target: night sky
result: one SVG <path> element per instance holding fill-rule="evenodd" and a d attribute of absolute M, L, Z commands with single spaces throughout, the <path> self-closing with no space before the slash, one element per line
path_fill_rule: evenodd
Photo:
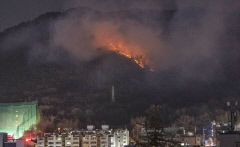
<path fill-rule="evenodd" d="M 1 0 L 0 3 L 0 31 L 8 27 L 16 25 L 24 21 L 27 21 L 32 19 L 44 13 L 51 11 L 58 11 L 63 9 L 63 4 L 64 0 Z"/>
<path fill-rule="evenodd" d="M 82 6 L 90 7 L 96 9 L 113 9 L 111 10 L 118 9 L 127 8 L 130 6 L 138 7 L 142 7 L 143 5 L 149 7 L 147 6 L 158 8 L 168 8 L 169 4 L 173 4 L 173 0 L 164 1 L 148 0 L 147 2 L 144 0 L 137 0 L 139 1 L 131 0 L 106 0 L 102 1 L 94 0 L 1 0 L 0 3 L 0 31 L 2 31 L 7 28 L 29 20 L 31 20 L 38 16 L 47 12 L 58 11 L 62 11 L 71 8 Z"/>

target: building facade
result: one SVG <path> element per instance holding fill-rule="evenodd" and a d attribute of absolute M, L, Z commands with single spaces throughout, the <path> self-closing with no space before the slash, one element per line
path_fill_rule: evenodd
<path fill-rule="evenodd" d="M 37 136 L 37 142 L 36 147 L 123 147 L 129 145 L 129 132 L 127 129 L 123 129 L 111 130 L 105 125 L 104 127 L 103 125 L 101 130 L 94 129 L 94 127 L 87 126 L 87 130 L 75 131 L 70 131 L 62 133 L 46 133 L 42 136 Z"/>
<path fill-rule="evenodd" d="M 71 134 L 72 135 L 68 135 L 66 138 L 65 136 L 65 147 L 80 147 L 81 141 L 80 143 L 80 139 L 81 139 L 79 135 L 75 135 Z"/>

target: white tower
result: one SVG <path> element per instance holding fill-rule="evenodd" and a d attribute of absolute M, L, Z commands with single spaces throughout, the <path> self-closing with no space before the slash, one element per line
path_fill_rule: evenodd
<path fill-rule="evenodd" d="M 111 97 L 112 102 L 115 102 L 115 93 L 114 86 L 112 86 L 112 99 Z"/>

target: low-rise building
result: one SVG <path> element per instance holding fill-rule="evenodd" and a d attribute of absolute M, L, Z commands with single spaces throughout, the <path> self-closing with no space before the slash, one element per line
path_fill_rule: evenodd
<path fill-rule="evenodd" d="M 20 139 L 15 140 L 11 140 L 8 138 L 8 134 L 6 133 L 0 133 L 0 147 L 24 147 L 24 140 Z"/>
<path fill-rule="evenodd" d="M 217 146 L 220 147 L 240 147 L 240 132 L 234 131 L 236 132 L 230 132 L 219 134 L 217 137 Z"/>
<path fill-rule="evenodd" d="M 48 145 L 46 145 L 46 141 L 45 137 L 42 137 L 38 136 L 37 138 L 37 142 L 36 147 L 44 147 Z"/>
<path fill-rule="evenodd" d="M 74 135 L 72 134 L 65 137 L 65 147 L 80 147 L 81 142 L 80 141 L 81 137 L 80 139 L 80 135 Z"/>
<path fill-rule="evenodd" d="M 97 139 L 97 135 L 98 134 L 94 133 L 90 132 L 92 133 L 86 134 L 82 137 L 82 147 L 97 147 L 98 140 Z"/>
<path fill-rule="evenodd" d="M 56 135 L 54 134 L 47 137 L 47 147 L 60 147 L 64 146 L 64 140 L 62 136 L 63 135 Z"/>
<path fill-rule="evenodd" d="M 7 140 L 7 133 L 0 133 L 0 147 L 3 147 L 4 146 L 4 142 L 8 141 Z"/>
<path fill-rule="evenodd" d="M 102 147 L 110 147 L 110 139 L 109 134 L 104 132 L 104 133 L 99 134 L 98 138 L 99 136 L 99 146 Z"/>
<path fill-rule="evenodd" d="M 117 130 L 114 132 L 115 142 L 115 147 L 123 147 L 128 145 L 129 143 L 129 131 L 127 130 Z"/>
<path fill-rule="evenodd" d="M 59 134 L 51 133 L 45 133 L 44 136 L 38 136 L 37 138 L 37 142 L 36 147 L 123 147 L 129 144 L 129 132 L 127 129 L 123 130 L 124 129 L 110 130 L 108 125 L 103 125 L 101 130 L 94 129 L 94 126 L 89 126 L 88 125 L 87 130 L 75 131 L 70 131 L 70 130 L 64 133 L 57 133 Z"/>

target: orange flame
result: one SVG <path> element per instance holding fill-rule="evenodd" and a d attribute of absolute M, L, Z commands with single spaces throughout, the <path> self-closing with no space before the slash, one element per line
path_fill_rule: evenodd
<path fill-rule="evenodd" d="M 131 59 L 142 68 L 148 67 L 149 68 L 150 67 L 150 63 L 148 58 L 145 52 L 144 53 L 145 50 L 136 42 L 139 42 L 135 40 L 129 41 L 130 37 L 126 36 L 125 36 L 118 31 L 118 26 L 117 26 L 114 24 L 107 22 L 103 22 L 105 23 L 100 23 L 95 26 L 94 35 L 97 47 L 103 47 L 109 50 L 113 51 L 130 59 Z M 149 69 L 152 71 L 153 71 L 151 68 Z"/>
<path fill-rule="evenodd" d="M 107 43 L 107 47 L 108 49 L 113 51 L 130 59 L 131 59 L 142 68 L 144 68 L 148 62 L 145 55 L 144 54 L 139 48 L 131 46 L 129 46 L 121 42 L 117 42 L 111 41 Z"/>

